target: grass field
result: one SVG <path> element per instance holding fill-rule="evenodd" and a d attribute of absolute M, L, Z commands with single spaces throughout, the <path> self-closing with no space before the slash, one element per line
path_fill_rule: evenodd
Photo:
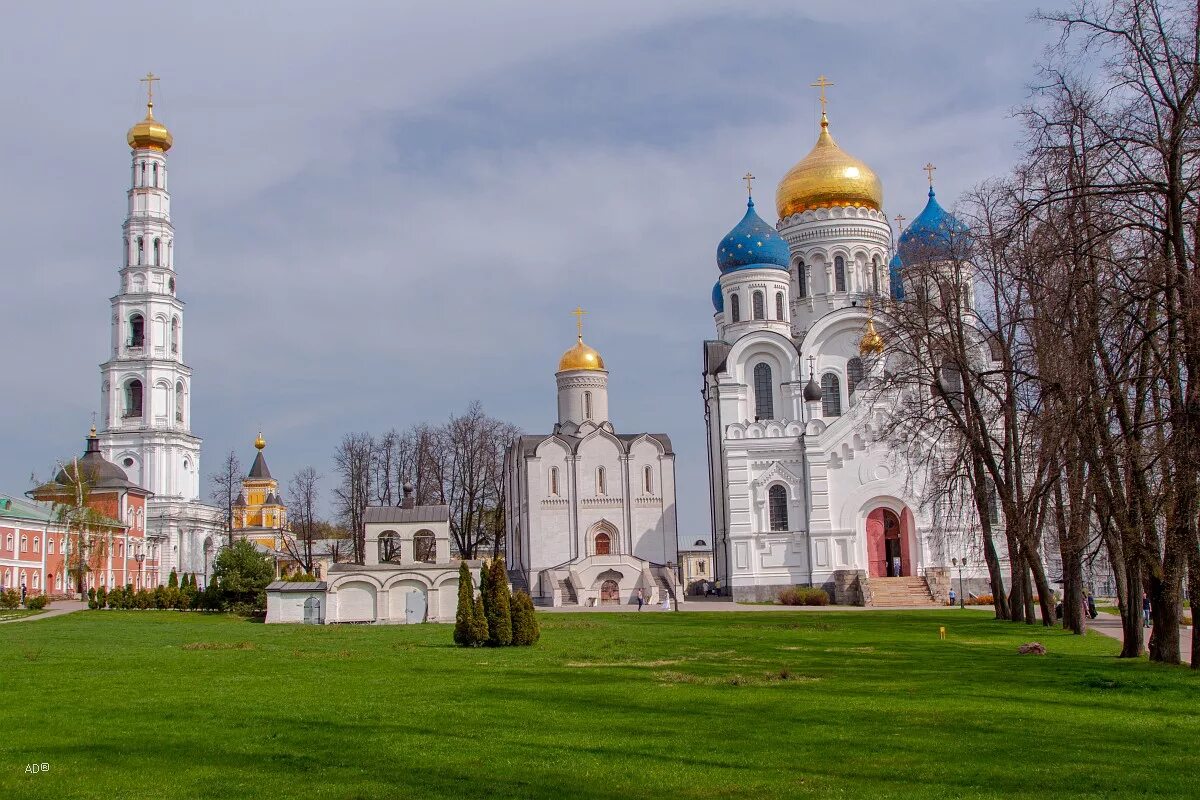
<path fill-rule="evenodd" d="M 1117 660 L 1118 642 L 1097 635 L 1085 638 L 993 621 L 983 612 L 801 612 L 586 614 L 542 615 L 543 639 L 534 649 L 464 650 L 451 647 L 449 626 L 344 627 L 268 626 L 231 617 L 165 612 L 85 612 L 0 628 L 0 798 L 207 798 L 530 797 L 609 798 L 910 797 L 1196 797 L 1200 789 L 1194 761 L 1200 725 L 1200 679 L 1188 669 Z M 1049 656 L 1017 656 L 1016 645 L 1035 638 L 1047 645 Z M 28 764 L 48 764 L 48 772 L 27 774 Z"/>
<path fill-rule="evenodd" d="M 0 609 L 0 622 L 17 619 L 42 613 L 44 612 L 40 610 L 17 609 Z"/>

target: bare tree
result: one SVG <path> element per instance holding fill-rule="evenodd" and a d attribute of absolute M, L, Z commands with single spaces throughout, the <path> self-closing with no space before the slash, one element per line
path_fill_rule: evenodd
<path fill-rule="evenodd" d="M 321 531 L 321 522 L 318 517 L 319 499 L 318 483 L 321 477 L 312 466 L 306 466 L 289 480 L 289 492 L 291 499 L 289 514 L 291 536 L 284 536 L 285 548 L 289 555 L 300 564 L 305 573 L 314 574 L 314 547 Z"/>
<path fill-rule="evenodd" d="M 235 501 L 241 491 L 242 479 L 242 467 L 235 450 L 231 450 L 221 463 L 218 470 L 208 477 L 212 486 L 209 497 L 224 511 L 227 537 L 227 544 L 232 547 L 233 539 L 233 510 Z"/>
<path fill-rule="evenodd" d="M 372 468 L 376 446 L 374 438 L 368 432 L 345 435 L 334 454 L 335 468 L 341 483 L 334 489 L 337 512 L 351 534 L 353 560 L 357 563 L 363 563 L 365 552 L 365 536 L 364 519 L 366 509 L 375 495 Z"/>
<path fill-rule="evenodd" d="M 480 547 L 499 540 L 503 529 L 500 488 L 502 484 L 503 454 L 518 432 L 514 426 L 486 415 L 480 403 L 474 401 L 464 414 L 450 418 L 442 432 L 442 457 L 446 503 L 450 506 L 450 526 L 457 550 L 466 558 L 476 558 Z"/>

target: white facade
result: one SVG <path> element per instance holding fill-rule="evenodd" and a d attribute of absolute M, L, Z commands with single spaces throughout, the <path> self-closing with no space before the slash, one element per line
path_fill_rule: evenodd
<path fill-rule="evenodd" d="M 520 437 L 505 457 L 506 557 L 514 588 L 526 588 L 539 605 L 634 604 L 639 590 L 645 602 L 657 602 L 663 593 L 678 593 L 674 456 L 669 438 L 662 434 L 617 434 L 608 416 L 607 372 L 598 356 L 581 342 L 576 346 L 594 353 L 596 365 L 578 369 L 568 362 L 569 351 L 556 374 L 559 420 L 552 435 Z"/>
<path fill-rule="evenodd" d="M 146 535 L 160 547 L 162 576 L 173 570 L 195 574 L 207 583 L 223 526 L 218 509 L 199 502 L 201 439 L 191 433 L 191 370 L 184 361 L 184 305 L 177 295 L 166 151 L 158 146 L 134 146 L 132 152 L 127 217 L 123 226 L 123 241 L 118 293 L 110 299 L 112 311 L 109 359 L 101 364 L 100 445 L 103 457 L 123 468 L 130 480 L 153 493 L 147 504 Z"/>

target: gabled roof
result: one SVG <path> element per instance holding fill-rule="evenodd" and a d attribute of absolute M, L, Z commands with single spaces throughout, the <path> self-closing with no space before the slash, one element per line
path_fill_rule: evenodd
<path fill-rule="evenodd" d="M 392 506 L 371 506 L 366 509 L 364 517 L 364 523 L 408 523 L 433 522 L 445 522 L 449 520 L 449 509 L 447 505 L 429 505 L 406 508 Z"/>
<path fill-rule="evenodd" d="M 559 433 L 543 435 L 526 435 L 520 437 L 520 450 L 526 456 L 532 456 L 541 444 L 550 439 L 557 439 L 563 442 L 573 453 L 578 451 L 579 445 L 588 437 L 577 437 Z M 658 441 L 667 455 L 673 455 L 672 443 L 669 436 L 661 433 L 638 433 L 636 434 L 611 434 L 620 444 L 623 452 L 628 453 L 633 443 L 644 436 Z"/>

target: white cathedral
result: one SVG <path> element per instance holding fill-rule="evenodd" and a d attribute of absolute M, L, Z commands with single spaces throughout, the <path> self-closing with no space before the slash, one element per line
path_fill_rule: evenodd
<path fill-rule="evenodd" d="M 648 604 L 679 596 L 674 457 L 670 438 L 661 433 L 618 434 L 609 418 L 608 375 L 602 356 L 583 341 L 581 321 L 576 344 L 562 355 L 556 372 L 558 420 L 551 435 L 519 436 L 506 453 L 504 462 L 506 542 L 506 561 L 514 587 L 527 589 L 539 605 L 629 605 L 640 597 Z"/>
<path fill-rule="evenodd" d="M 903 297 L 900 261 L 907 239 L 936 237 L 963 227 L 937 203 L 931 184 L 927 206 L 893 246 L 892 230 L 884 213 L 882 185 L 874 171 L 836 145 L 823 111 L 816 146 L 779 182 L 776 199 L 779 222 L 773 227 L 759 217 L 751 197 L 744 217 L 717 246 L 719 277 L 712 294 L 717 338 L 705 342 L 703 375 L 716 577 L 723 590 L 738 600 L 770 600 L 783 588 L 796 585 L 824 586 L 837 602 L 882 605 L 922 604 L 945 598 L 949 557 L 941 552 L 918 500 L 906 493 L 919 466 L 907 463 L 874 435 L 871 410 L 858 402 L 875 369 L 882 369 L 883 338 L 875 331 L 870 308 L 873 298 Z"/>
<path fill-rule="evenodd" d="M 153 115 L 153 98 L 151 89 L 145 118 L 130 129 L 126 137 L 132 153 L 127 216 L 123 226 L 123 243 L 119 291 L 112 299 L 110 357 L 101 366 L 101 418 L 99 441 L 104 458 L 122 468 L 130 480 L 153 493 L 147 503 L 145 530 L 151 557 L 158 556 L 162 576 L 173 570 L 195 574 L 206 583 L 225 523 L 218 508 L 199 502 L 201 439 L 190 431 L 191 370 L 183 360 L 183 302 L 179 299 L 175 267 L 166 153 L 174 142 L 170 133 Z"/>

